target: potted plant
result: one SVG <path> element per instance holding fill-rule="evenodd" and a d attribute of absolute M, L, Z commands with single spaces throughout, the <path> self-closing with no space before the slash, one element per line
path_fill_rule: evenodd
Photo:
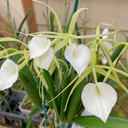
<path fill-rule="evenodd" d="M 96 34 L 92 35 L 78 35 L 73 34 L 76 23 L 75 25 L 78 16 L 81 11 L 85 10 L 85 8 L 82 8 L 75 12 L 71 18 L 70 23 L 66 32 L 62 33 L 62 28 L 58 17 L 52 8 L 37 0 L 32 0 L 37 2 L 46 6 L 51 9 L 57 21 L 58 25 L 59 32 L 52 32 L 48 31 L 30 34 L 28 35 L 33 37 L 27 44 L 17 39 L 13 38 L 0 38 L 1 42 L 7 41 L 11 41 L 19 43 L 23 45 L 24 49 L 17 50 L 14 48 L 11 49 L 7 48 L 0 51 L 0 58 L 7 58 L 4 62 L 1 67 L 0 74 L 0 90 L 4 90 L 11 87 L 18 78 L 19 77 L 22 82 L 26 92 L 29 97 L 34 104 L 41 110 L 44 115 L 45 123 L 43 127 L 48 127 L 49 124 L 51 127 L 60 127 L 75 128 L 74 123 L 78 124 L 77 127 L 103 128 L 104 127 L 115 128 L 120 127 L 127 128 L 128 124 L 128 120 L 117 117 L 109 116 L 111 112 L 117 101 L 117 95 L 116 88 L 109 83 L 109 80 L 116 82 L 119 87 L 124 90 L 124 93 L 128 93 L 128 89 L 120 80 L 118 73 L 124 75 L 122 76 L 128 77 L 128 73 L 124 69 L 124 68 L 119 68 L 116 66 L 119 61 L 122 66 L 124 65 L 120 62 L 120 58 L 124 51 L 127 49 L 128 45 L 126 41 L 119 42 L 119 43 L 112 46 L 110 42 L 117 42 L 116 39 L 109 38 L 109 35 L 114 36 L 120 31 L 114 26 L 110 24 L 104 23 L 100 23 L 95 30 Z M 48 120 L 47 111 L 45 104 L 47 103 L 50 109 L 54 112 L 53 116 L 54 121 L 50 125 Z M 88 38 L 93 39 L 85 44 L 79 44 L 76 39 L 86 39 Z M 100 29 L 102 25 L 111 27 L 115 30 L 113 32 L 109 32 L 108 29 L 104 29 L 102 33 L 101 33 Z M 22 55 L 16 63 L 10 59 L 10 57 L 18 54 Z M 9 53 L 10 49 L 13 53 Z"/>

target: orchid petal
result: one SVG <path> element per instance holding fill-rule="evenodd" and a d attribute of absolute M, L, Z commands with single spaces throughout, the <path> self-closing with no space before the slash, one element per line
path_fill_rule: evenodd
<path fill-rule="evenodd" d="M 112 48 L 112 44 L 106 41 L 104 41 L 104 44 L 108 47 L 106 48 L 111 49 Z M 102 64 L 106 64 L 107 62 L 107 60 L 104 56 L 101 60 Z M 103 53 L 101 50 L 100 53 Z"/>
<path fill-rule="evenodd" d="M 0 74 L 0 90 L 4 90 L 11 87 L 16 80 L 17 80 L 18 76 L 18 69 L 17 64 L 16 64 L 11 60 L 9 59 L 5 61 L 1 67 Z"/>
<path fill-rule="evenodd" d="M 37 66 L 44 69 L 48 70 L 49 67 L 53 59 L 54 55 L 53 49 L 50 47 L 47 52 L 43 54 L 43 55 L 38 57 L 34 59 Z"/>
<path fill-rule="evenodd" d="M 84 109 L 84 110 L 81 114 L 81 116 L 91 116 L 92 114 L 91 113 L 86 110 L 88 109 Z"/>
<path fill-rule="evenodd" d="M 107 28 L 105 28 L 102 33 L 102 34 L 106 34 L 110 32 L 109 31 Z M 108 36 L 107 34 L 106 36 L 102 36 L 102 39 L 106 39 Z"/>
<path fill-rule="evenodd" d="M 51 42 L 49 39 L 42 37 L 33 37 L 28 46 L 29 48 L 30 53 L 30 57 L 31 59 L 34 58 L 38 57 L 42 55 L 49 49 Z"/>
<path fill-rule="evenodd" d="M 71 128 L 86 128 L 84 127 L 76 125 L 78 124 L 73 123 Z"/>
<path fill-rule="evenodd" d="M 65 57 L 70 63 L 76 71 L 78 74 L 80 76 L 82 72 L 86 69 L 90 62 L 90 52 L 89 48 L 82 44 L 81 44 L 77 46 L 75 45 L 77 44 L 71 44 L 66 48 L 65 53 Z"/>
<path fill-rule="evenodd" d="M 104 122 L 106 122 L 107 119 L 112 109 L 112 108 L 115 104 L 117 100 L 117 94 L 115 90 L 108 84 L 102 82 L 98 82 L 97 84 L 96 82 L 96 85 L 92 83 L 87 84 L 84 88 L 82 92 L 82 95 L 81 96 L 84 107 L 88 110 L 87 111 L 94 115 L 98 117 Z"/>
<path fill-rule="evenodd" d="M 102 64 L 104 64 L 104 66 L 107 62 L 106 56 L 105 58 L 104 56 L 101 60 Z"/>

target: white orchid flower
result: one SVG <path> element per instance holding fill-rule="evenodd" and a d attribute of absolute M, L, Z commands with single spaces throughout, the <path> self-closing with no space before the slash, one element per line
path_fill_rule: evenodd
<path fill-rule="evenodd" d="M 34 59 L 37 66 L 44 69 L 48 70 L 49 67 L 53 59 L 54 55 L 53 49 L 50 47 L 47 52 L 40 56 L 35 58 L 36 59 Z"/>
<path fill-rule="evenodd" d="M 48 70 L 49 67 L 53 59 L 54 55 L 53 49 L 50 47 L 51 42 L 50 39 L 49 39 L 42 37 L 33 37 L 31 41 L 30 42 L 29 46 L 30 56 L 31 59 L 34 58 L 36 65 L 41 68 Z"/>
<path fill-rule="evenodd" d="M 64 55 L 65 53 L 65 57 L 70 63 L 76 71 L 78 74 L 80 76 L 82 72 L 86 69 L 90 62 L 90 52 L 89 48 L 84 45 L 85 44 L 81 44 L 77 46 L 75 45 L 77 44 L 70 44 L 66 49 Z"/>
<path fill-rule="evenodd" d="M 4 90 L 11 87 L 16 80 L 17 80 L 18 76 L 18 69 L 17 64 L 12 61 L 13 60 L 7 59 L 3 64 L 1 67 L 0 72 L 0 91 L 3 90 Z"/>
<path fill-rule="evenodd" d="M 109 48 L 107 49 L 111 49 L 112 48 L 112 44 L 107 41 L 103 41 L 103 43 Z M 105 64 L 107 63 L 107 60 L 104 56 L 101 60 L 102 63 Z M 105 28 L 102 33 L 102 34 L 106 34 L 110 32 L 109 31 L 107 28 Z M 104 36 L 102 36 L 102 39 L 104 39 L 108 38 L 108 35 Z M 99 53 L 102 54 L 103 54 L 102 50 L 99 50 Z"/>
<path fill-rule="evenodd" d="M 115 90 L 108 84 L 101 82 L 99 82 L 95 84 L 94 83 L 90 83 L 85 86 L 82 92 L 82 95 L 81 96 L 84 107 L 88 110 L 87 111 L 93 115 L 97 116 L 98 117 L 104 122 L 106 122 L 109 115 L 111 111 L 117 100 L 117 94 Z"/>
<path fill-rule="evenodd" d="M 47 51 L 49 48 L 51 43 L 50 39 L 49 39 L 42 37 L 33 37 L 28 46 L 29 48 L 30 53 L 30 57 L 31 59 L 34 58 L 38 57 L 42 55 L 46 52 L 47 52 Z"/>

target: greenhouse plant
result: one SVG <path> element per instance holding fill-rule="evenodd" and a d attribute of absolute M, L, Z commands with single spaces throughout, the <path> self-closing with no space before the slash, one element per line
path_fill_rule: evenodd
<path fill-rule="evenodd" d="M 124 90 L 124 99 L 127 95 L 128 91 L 127 86 L 122 83 L 120 79 L 120 75 L 128 77 L 128 71 L 126 67 L 121 63 L 121 57 L 124 52 L 128 50 L 128 45 L 127 40 L 117 43 L 116 38 L 112 39 L 108 37 L 111 36 L 115 37 L 118 33 L 124 33 L 117 29 L 114 25 L 105 23 L 100 23 L 97 27 L 94 35 L 76 35 L 73 30 L 76 29 L 76 21 L 81 12 L 87 8 L 82 8 L 75 11 L 71 17 L 68 28 L 64 33 L 59 19 L 55 11 L 49 6 L 37 0 L 32 0 L 38 3 L 48 7 L 53 13 L 58 25 L 58 32 L 50 31 L 45 31 L 28 34 L 20 33 L 25 36 L 29 36 L 32 37 L 31 40 L 26 43 L 15 38 L 8 37 L 0 38 L 0 42 L 6 43 L 11 42 L 15 42 L 21 46 L 19 49 L 15 48 L 6 48 L 1 45 L 0 58 L 4 60 L 0 69 L 0 91 L 7 90 L 5 89 L 11 88 L 18 78 L 22 81 L 24 88 L 28 96 L 35 105 L 37 107 L 34 107 L 29 115 L 29 121 L 27 127 L 29 127 L 31 120 L 38 110 L 44 115 L 44 122 L 41 127 L 60 128 L 85 128 L 83 127 L 92 128 L 128 128 L 128 120 L 114 115 L 112 111 L 113 107 L 117 107 L 116 103 L 118 100 L 117 91 L 117 87 Z M 18 61 L 16 62 L 11 58 L 19 55 Z M 84 43 L 83 39 L 91 39 L 91 41 Z M 108 26 L 115 30 L 109 33 Z M 105 26 L 105 28 L 101 33 L 101 26 Z M 121 65 L 121 68 L 118 68 L 117 64 Z M 81 38 L 81 43 L 77 41 Z M 112 42 L 116 45 L 113 45 L 109 42 Z"/>

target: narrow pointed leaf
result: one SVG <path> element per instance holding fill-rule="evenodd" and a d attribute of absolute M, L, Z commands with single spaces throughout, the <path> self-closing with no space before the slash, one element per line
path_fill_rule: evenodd
<path fill-rule="evenodd" d="M 66 112 L 64 110 L 67 99 L 68 96 L 72 87 L 72 84 L 67 90 L 62 93 L 61 105 L 60 118 L 62 122 L 65 118 L 66 114 Z M 69 76 L 65 76 L 67 77 L 65 78 L 63 84 L 62 85 L 64 89 L 75 77 L 75 72 L 72 70 Z"/>
<path fill-rule="evenodd" d="M 51 98 L 54 98 L 56 95 L 55 91 L 54 84 L 53 80 L 48 71 L 44 69 L 43 72 L 44 70 L 43 74 L 46 82 L 47 83 L 50 94 Z M 57 99 L 56 99 L 52 101 L 53 105 L 54 108 L 58 118 L 59 118 L 59 110 L 57 102 Z"/>
<path fill-rule="evenodd" d="M 79 83 L 75 89 L 71 97 L 70 96 L 70 101 L 68 105 L 67 112 L 67 121 L 70 122 L 71 122 L 76 113 L 81 101 L 81 94 L 83 89 L 86 84 L 86 78 L 83 80 L 81 80 L 83 81 Z"/>
<path fill-rule="evenodd" d="M 85 8 L 82 8 L 80 9 L 74 13 L 74 15 L 72 17 L 69 28 L 69 34 L 72 34 L 74 30 L 76 21 L 78 16 L 81 11 L 85 10 Z"/>

